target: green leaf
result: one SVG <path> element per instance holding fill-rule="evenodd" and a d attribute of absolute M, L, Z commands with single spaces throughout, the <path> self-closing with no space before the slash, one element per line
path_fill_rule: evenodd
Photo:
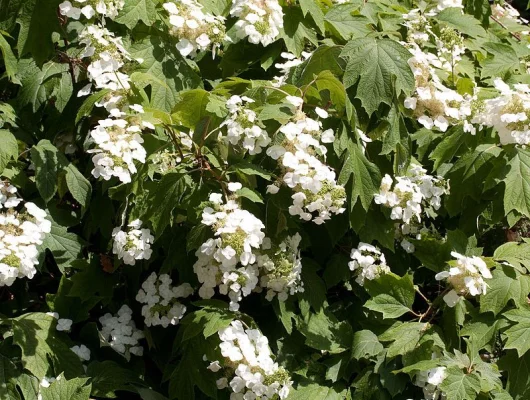
<path fill-rule="evenodd" d="M 353 4 L 339 4 L 331 8 L 325 15 L 325 21 L 329 31 L 334 35 L 343 40 L 347 41 L 355 38 L 364 37 L 371 33 L 370 22 L 368 18 L 362 15 L 352 15 L 352 12 L 359 8 Z"/>
<path fill-rule="evenodd" d="M 68 69 L 68 64 L 61 64 L 50 61 L 46 63 L 40 69 L 32 59 L 20 59 L 18 65 L 19 74 L 22 85 L 16 99 L 17 103 L 22 107 L 31 104 L 34 112 L 38 110 L 42 105 L 46 104 L 53 98 L 59 101 L 59 106 L 63 108 L 69 97 L 64 91 L 68 91 L 67 84 L 67 80 L 72 78 L 61 78 L 65 75 L 69 76 Z"/>
<path fill-rule="evenodd" d="M 16 318 L 12 319 L 13 335 L 14 344 L 20 347 L 22 351 L 22 363 L 24 368 L 28 370 L 40 380 L 45 377 L 52 365 L 55 373 L 64 372 L 67 377 L 72 377 L 81 375 L 83 371 L 79 357 L 71 351 L 69 346 L 60 339 L 55 328 L 56 320 L 51 316 L 41 313 L 28 313 Z"/>
<path fill-rule="evenodd" d="M 341 171 L 338 178 L 338 183 L 344 185 L 348 182 L 351 175 L 353 178 L 351 200 L 351 208 L 359 199 L 364 209 L 368 210 L 369 206 L 372 202 L 374 195 L 378 193 L 381 180 L 381 175 L 379 169 L 374 163 L 370 162 L 356 144 L 348 143 L 348 152 Z"/>
<path fill-rule="evenodd" d="M 86 243 L 78 235 L 68 232 L 66 227 L 64 227 L 52 222 L 51 232 L 46 235 L 41 246 L 40 247 L 44 249 L 49 249 L 52 253 L 56 262 L 61 270 L 70 266 L 71 262 L 80 257 L 83 246 Z"/>
<path fill-rule="evenodd" d="M 49 387 L 40 389 L 42 397 L 42 400 L 62 400 L 66 399 L 73 400 L 89 400 L 91 392 L 91 384 L 87 384 L 88 378 L 76 378 L 67 380 L 62 373 L 55 382 L 53 382 Z"/>
<path fill-rule="evenodd" d="M 307 84 L 313 80 L 315 75 L 318 75 L 321 71 L 328 70 L 334 75 L 338 76 L 342 75 L 344 60 L 339 57 L 341 50 L 341 46 L 332 46 L 322 45 L 316 49 L 308 60 L 300 66 L 294 68 L 295 72 L 293 75 L 293 80 L 297 86 L 301 86 Z"/>
<path fill-rule="evenodd" d="M 530 218 L 530 152 L 524 149 L 516 148 L 510 154 L 511 157 L 508 162 L 509 170 L 504 181 L 505 185 L 504 200 L 504 210 L 506 214 L 514 210 Z"/>
<path fill-rule="evenodd" d="M 470 15 L 464 14 L 461 8 L 451 7 L 453 8 L 447 8 L 440 12 L 435 18 L 439 21 L 444 22 L 451 27 L 456 29 L 461 32 L 472 37 L 485 36 L 487 35 L 486 31 L 482 27 L 477 19 Z"/>
<path fill-rule="evenodd" d="M 501 268 L 497 267 L 492 273 L 493 279 L 487 280 L 488 288 L 486 294 L 480 295 L 480 312 L 493 312 L 495 316 L 507 306 L 509 301 L 513 300 L 514 304 L 518 307 L 522 306 L 527 303 L 527 298 L 530 291 L 530 276 L 526 275 L 522 275 L 510 267 L 505 266 Z"/>
<path fill-rule="evenodd" d="M 36 185 L 42 198 L 47 202 L 54 196 L 57 190 L 57 184 L 59 165 L 58 149 L 47 140 L 41 140 L 39 143 L 31 148 L 31 157 L 35 167 Z"/>
<path fill-rule="evenodd" d="M 436 171 L 442 164 L 451 160 L 462 148 L 470 136 L 463 132 L 463 127 L 459 125 L 449 129 L 444 135 L 443 139 L 436 147 L 429 157 L 434 163 L 433 170 Z"/>
<path fill-rule="evenodd" d="M 465 374 L 459 367 L 451 367 L 446 369 L 446 377 L 439 386 L 441 390 L 445 393 L 448 399 L 461 400 L 475 400 L 480 390 L 480 378 L 475 373 Z"/>
<path fill-rule="evenodd" d="M 481 77 L 504 77 L 508 73 L 518 71 L 520 68 L 520 58 L 512 47 L 508 45 L 500 43 L 488 43 L 490 42 L 484 44 L 484 48 L 493 55 L 482 62 Z"/>
<path fill-rule="evenodd" d="M 16 379 L 19 379 L 21 374 L 14 362 L 8 358 L 0 354 L 0 398 L 7 400 L 20 400 L 20 397 L 17 392 L 16 385 Z"/>
<path fill-rule="evenodd" d="M 330 313 L 321 310 L 318 314 L 309 313 L 305 321 L 298 323 L 298 329 L 306 338 L 305 344 L 315 349 L 332 353 L 340 353 L 351 347 L 352 339 L 352 333 L 351 326 L 345 321 L 340 322 Z"/>
<path fill-rule="evenodd" d="M 369 358 L 378 354 L 383 350 L 383 345 L 379 341 L 376 335 L 372 331 L 366 330 L 362 330 L 355 333 L 353 337 L 352 356 L 353 358 L 358 360 L 362 358 Z"/>
<path fill-rule="evenodd" d="M 190 176 L 184 173 L 171 172 L 164 175 L 156 187 L 155 191 L 151 196 L 150 206 L 147 212 L 146 216 L 152 223 L 157 236 L 161 234 L 167 225 L 172 222 L 171 216 L 173 211 L 180 203 L 190 183 Z"/>
<path fill-rule="evenodd" d="M 339 384 L 337 384 L 332 387 L 325 386 L 312 382 L 304 382 L 299 384 L 296 388 L 291 390 L 289 396 L 289 400 L 344 400 L 346 395 L 346 390 Z"/>
<path fill-rule="evenodd" d="M 16 21 L 20 26 L 17 46 L 20 56 L 31 53 L 37 64 L 41 65 L 54 51 L 54 44 L 52 40 L 52 34 L 61 31 L 57 14 L 57 10 L 60 2 L 59 0 L 49 0 L 45 1 L 35 0 L 24 0 Z"/>
<path fill-rule="evenodd" d="M 375 280 L 365 282 L 365 288 L 372 298 L 366 302 L 365 306 L 371 310 L 383 313 L 383 318 L 396 318 L 410 311 L 414 302 L 415 292 L 411 274 L 400 277 L 392 273 L 388 273 Z"/>
<path fill-rule="evenodd" d="M 509 263 L 520 272 L 524 273 L 530 269 L 530 244 L 526 243 L 509 242 L 502 245 L 495 250 L 493 257 L 496 261 L 505 261 Z"/>
<path fill-rule="evenodd" d="M 317 38 L 314 30 L 308 26 L 301 9 L 293 7 L 288 8 L 284 9 L 284 19 L 283 17 L 284 24 L 283 29 L 280 30 L 280 36 L 284 41 L 288 51 L 299 57 L 304 48 L 307 40 L 317 46 Z"/>
<path fill-rule="evenodd" d="M 257 165 L 247 162 L 241 162 L 230 166 L 229 171 L 236 171 L 242 174 L 247 175 L 254 175 L 259 176 L 267 180 L 271 180 L 271 173 L 262 168 Z"/>
<path fill-rule="evenodd" d="M 264 203 L 261 194 L 260 194 L 256 191 L 246 187 L 243 187 L 235 192 L 236 196 L 243 197 L 248 199 L 254 203 Z"/>
<path fill-rule="evenodd" d="M 516 323 L 504 332 L 508 339 L 504 347 L 507 349 L 516 349 L 521 358 L 530 348 L 530 307 L 527 305 L 521 308 L 508 311 L 503 314 L 506 318 Z"/>
<path fill-rule="evenodd" d="M 393 342 L 388 348 L 386 356 L 388 359 L 409 353 L 417 348 L 420 344 L 420 340 L 424 334 L 427 324 L 418 322 L 405 322 L 389 329 L 379 336 L 380 341 L 385 342 Z"/>
<path fill-rule="evenodd" d="M 110 89 L 102 89 L 90 95 L 83 103 L 79 109 L 76 116 L 75 123 L 76 125 L 82 118 L 90 116 L 95 105 L 95 104 L 101 100 L 111 92 Z"/>
<path fill-rule="evenodd" d="M 156 20 L 156 10 L 157 0 L 125 0 L 123 8 L 115 20 L 117 22 L 126 25 L 130 29 L 134 28 L 138 23 L 140 21 L 149 26 L 153 24 Z"/>
<path fill-rule="evenodd" d="M 508 350 L 505 356 L 500 359 L 498 364 L 500 369 L 508 372 L 507 383 L 507 389 L 515 400 L 525 400 L 529 398 L 530 394 L 530 352 L 527 352 L 523 357 L 519 358 L 516 352 L 512 350 Z"/>
<path fill-rule="evenodd" d="M 408 94 L 414 88 L 415 82 L 411 69 L 407 62 L 410 57 L 410 52 L 397 42 L 390 39 L 377 39 L 368 37 L 351 40 L 344 47 L 340 56 L 347 61 L 343 81 L 346 89 L 357 84 L 356 98 L 360 99 L 363 106 L 369 115 L 379 109 L 381 102 L 391 106 L 393 98 L 403 93 Z"/>
<path fill-rule="evenodd" d="M 91 378 L 92 390 L 92 395 L 95 396 L 107 398 L 114 398 L 118 397 L 114 391 L 124 391 L 135 392 L 134 385 L 141 384 L 141 381 L 133 371 L 127 368 L 124 368 L 113 361 L 106 360 L 102 362 L 96 361 L 90 363 L 85 374 Z"/>
<path fill-rule="evenodd" d="M 4 37 L 0 31 L 0 50 L 2 54 L 4 64 L 8 78 L 15 84 L 21 84 L 20 80 L 16 77 L 17 69 L 17 60 L 9 44 Z"/>
<path fill-rule="evenodd" d="M 321 9 L 319 5 L 321 1 L 315 0 L 300 0 L 299 3 L 303 13 L 304 17 L 307 17 L 308 13 L 312 18 L 320 32 L 320 33 L 324 33 L 324 14 Z"/>
<path fill-rule="evenodd" d="M 18 147 L 16 138 L 8 130 L 0 129 L 0 174 L 1 174 L 10 161 L 18 157 Z"/>
<path fill-rule="evenodd" d="M 202 119 L 210 115 L 205 109 L 209 102 L 210 93 L 202 89 L 193 89 L 180 94 L 179 102 L 175 106 L 172 111 L 173 112 L 172 116 L 177 120 L 179 124 L 193 129 Z"/>
<path fill-rule="evenodd" d="M 165 111 L 170 111 L 178 99 L 179 92 L 183 90 L 195 88 L 201 86 L 201 81 L 199 77 L 188 65 L 176 49 L 175 44 L 155 35 L 151 35 L 133 45 L 130 50 L 131 57 L 135 59 L 141 59 L 144 61 L 134 70 L 137 71 L 147 73 L 159 78 L 166 85 L 152 85 L 150 99 L 152 107 Z"/>
<path fill-rule="evenodd" d="M 333 106 L 336 110 L 340 111 L 344 109 L 346 102 L 346 93 L 344 87 L 342 83 L 331 71 L 326 70 L 320 72 L 315 79 L 315 84 L 319 92 L 321 92 L 325 90 L 329 91 L 329 95 Z"/>
<path fill-rule="evenodd" d="M 73 164 L 69 164 L 66 168 L 66 180 L 68 188 L 70 192 L 76 201 L 86 208 L 89 204 L 92 191 L 92 188 L 90 183 L 79 171 Z"/>

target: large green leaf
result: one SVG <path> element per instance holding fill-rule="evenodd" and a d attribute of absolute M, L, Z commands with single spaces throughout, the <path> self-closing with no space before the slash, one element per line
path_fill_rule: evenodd
<path fill-rule="evenodd" d="M 31 148 L 31 156 L 35 167 L 36 185 L 42 198 L 47 202 L 54 196 L 57 190 L 57 186 L 58 172 L 60 167 L 59 162 L 59 157 L 57 148 L 51 144 L 48 140 L 41 140 L 39 143 Z"/>
<path fill-rule="evenodd" d="M 46 235 L 41 246 L 44 249 L 49 249 L 52 253 L 56 262 L 61 270 L 70 266 L 71 262 L 80 257 L 82 248 L 85 243 L 84 240 L 74 233 L 68 232 L 65 227 L 52 223 L 51 232 Z"/>
<path fill-rule="evenodd" d="M 356 98 L 360 99 L 365 110 L 370 114 L 379 109 L 381 102 L 390 105 L 394 97 L 402 93 L 409 94 L 414 87 L 415 81 L 411 69 L 407 62 L 411 56 L 410 52 L 399 43 L 390 39 L 377 39 L 368 37 L 351 40 L 345 45 L 341 55 L 347 62 L 343 80 L 346 88 L 357 85 Z"/>
<path fill-rule="evenodd" d="M 440 385 L 440 389 L 445 393 L 448 399 L 461 400 L 475 400 L 480 390 L 480 378 L 474 373 L 465 374 L 463 370 L 457 367 L 451 367 L 446 370 L 446 376 Z"/>
<path fill-rule="evenodd" d="M 139 71 L 153 76 L 165 83 L 165 85 L 152 85 L 150 98 L 152 107 L 165 111 L 171 111 L 178 98 L 178 94 L 181 90 L 196 88 L 202 84 L 197 74 L 193 71 L 175 48 L 175 44 L 158 36 L 151 35 L 147 37 L 143 40 L 136 43 L 131 47 L 130 52 L 133 58 L 142 60 L 141 64 L 134 70 Z"/>
<path fill-rule="evenodd" d="M 486 31 L 482 27 L 477 19 L 470 15 L 464 14 L 461 8 L 451 7 L 453 8 L 447 8 L 440 12 L 436 17 L 438 21 L 441 21 L 467 35 L 474 37 L 487 35 Z"/>
<path fill-rule="evenodd" d="M 383 314 L 383 318 L 396 318 L 406 313 L 411 311 L 412 305 L 414 301 L 415 293 L 414 287 L 411 275 L 407 275 L 400 277 L 392 273 L 388 273 L 375 280 L 365 282 L 365 288 L 372 298 L 366 302 L 365 307 Z"/>
<path fill-rule="evenodd" d="M 125 0 L 125 3 L 123 7 L 115 21 L 125 25 L 130 29 L 134 28 L 138 24 L 139 20 L 149 26 L 153 24 L 156 20 L 156 10 L 157 0 Z"/>
<path fill-rule="evenodd" d="M 11 132 L 7 131 L 9 130 L 0 129 L 0 175 L 4 169 L 11 160 L 18 158 L 18 147 L 16 139 Z"/>
<path fill-rule="evenodd" d="M 41 389 L 42 400 L 62 400 L 66 399 L 71 400 L 89 400 L 91 392 L 91 383 L 87 384 L 88 378 L 78 378 L 78 377 L 68 380 L 61 374 L 49 387 Z"/>
<path fill-rule="evenodd" d="M 506 318 L 516 323 L 504 332 L 507 337 L 507 341 L 504 347 L 507 349 L 516 349 L 521 358 L 530 348 L 530 308 L 527 304 L 526 306 L 508 311 L 503 314 Z"/>
<path fill-rule="evenodd" d="M 530 218 L 530 152 L 524 149 L 516 148 L 509 155 L 508 166 L 509 170 L 504 181 L 505 185 L 504 200 L 504 210 L 506 214 L 514 210 Z"/>
<path fill-rule="evenodd" d="M 49 370 L 53 366 L 54 372 L 58 374 L 62 372 L 68 377 L 72 377 L 79 376 L 83 371 L 79 357 L 70 350 L 70 346 L 65 343 L 59 336 L 55 329 L 56 321 L 53 317 L 42 313 L 28 313 L 16 318 L 12 319 L 13 335 L 14 343 L 22 349 L 22 363 L 25 369 L 29 370 L 35 376 L 40 379 L 48 375 Z"/>
<path fill-rule="evenodd" d="M 522 275 L 511 267 L 498 268 L 492 272 L 493 278 L 487 281 L 488 287 L 486 294 L 480 295 L 480 312 L 492 312 L 496 315 L 504 309 L 511 299 L 517 307 L 526 304 L 530 292 L 530 276 L 526 275 Z"/>
<path fill-rule="evenodd" d="M 353 4 L 341 4 L 333 6 L 326 14 L 325 21 L 328 27 L 328 30 L 339 38 L 347 41 L 359 37 L 363 37 L 372 32 L 369 24 L 370 22 L 368 18 L 362 15 L 353 15 L 352 13 L 357 7 Z"/>
<path fill-rule="evenodd" d="M 374 356 L 380 353 L 383 349 L 383 345 L 379 341 L 376 335 L 372 332 L 368 330 L 362 330 L 355 333 L 353 337 L 352 357 L 356 359 L 367 358 Z"/>
<path fill-rule="evenodd" d="M 14 83 L 22 84 L 16 75 L 17 71 L 17 60 L 9 44 L 0 31 L 0 50 L 3 58 L 3 62 L 5 67 L 8 78 Z"/>

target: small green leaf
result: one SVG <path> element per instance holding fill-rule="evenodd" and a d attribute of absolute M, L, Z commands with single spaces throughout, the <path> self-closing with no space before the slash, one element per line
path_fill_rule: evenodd
<path fill-rule="evenodd" d="M 411 274 L 400 277 L 392 273 L 388 273 L 375 280 L 365 282 L 365 288 L 372 298 L 366 302 L 365 306 L 371 310 L 383 313 L 383 318 L 396 318 L 410 311 L 414 300 L 415 292 Z"/>
<path fill-rule="evenodd" d="M 366 330 L 362 330 L 355 333 L 353 337 L 352 356 L 353 358 L 358 360 L 362 358 L 369 358 L 378 354 L 383 350 L 383 345 L 379 341 L 376 335 L 372 331 Z"/>
<path fill-rule="evenodd" d="M 7 130 L 0 129 L 0 175 L 7 165 L 12 159 L 16 159 L 18 156 L 18 148 L 17 141 L 13 134 Z"/>
<path fill-rule="evenodd" d="M 514 210 L 530 218 L 530 151 L 517 148 L 508 154 L 512 157 L 508 161 L 509 170 L 504 181 L 505 185 L 504 200 L 504 210 L 506 214 Z"/>
<path fill-rule="evenodd" d="M 440 12 L 436 17 L 437 20 L 444 22 L 451 27 L 456 29 L 461 32 L 472 37 L 487 36 L 486 31 L 482 27 L 477 19 L 470 15 L 464 14 L 461 8 L 451 7 L 452 8 L 447 8 Z"/>
<path fill-rule="evenodd" d="M 493 279 L 487 280 L 488 288 L 486 294 L 480 295 L 480 310 L 482 313 L 491 311 L 496 315 L 504 309 L 510 300 L 513 300 L 514 304 L 519 307 L 527 303 L 527 298 L 530 291 L 530 276 L 521 274 L 510 267 L 505 266 L 501 268 L 497 267 L 492 273 Z"/>
<path fill-rule="evenodd" d="M 475 373 L 465 374 L 462 369 L 455 367 L 451 367 L 446 369 L 446 376 L 439 387 L 446 395 L 448 399 L 461 400 L 475 400 L 480 390 L 480 378 Z"/>
<path fill-rule="evenodd" d="M 66 168 L 66 180 L 68 188 L 75 200 L 79 203 L 85 208 L 89 205 L 92 189 L 91 184 L 79 171 L 73 164 L 69 164 Z"/>
<path fill-rule="evenodd" d="M 117 22 L 125 25 L 130 29 L 134 28 L 140 20 L 141 21 L 150 27 L 156 20 L 156 10 L 157 0 L 125 0 L 123 8 L 115 20 Z"/>
<path fill-rule="evenodd" d="M 506 312 L 503 315 L 515 324 L 504 332 L 508 339 L 504 347 L 507 349 L 516 349 L 521 358 L 530 348 L 530 307 L 527 305 L 519 309 L 514 309 Z"/>
<path fill-rule="evenodd" d="M 37 188 L 42 198 L 47 202 L 53 197 L 57 190 L 57 184 L 59 165 L 58 149 L 47 140 L 41 140 L 39 143 L 31 148 L 31 156 L 35 166 Z"/>

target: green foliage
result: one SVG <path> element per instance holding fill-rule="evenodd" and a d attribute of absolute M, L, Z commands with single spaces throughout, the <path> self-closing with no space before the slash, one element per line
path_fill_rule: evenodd
<path fill-rule="evenodd" d="M 263 334 L 261 346 L 270 350 L 274 373 L 288 375 L 289 394 L 268 396 L 273 400 L 401 400 L 431 398 L 454 400 L 528 400 L 530 394 L 530 156 L 527 124 L 530 47 L 527 23 L 515 18 L 511 5 L 475 0 L 448 8 L 440 1 L 278 0 L 283 22 L 265 43 L 239 30 L 255 17 L 235 17 L 236 0 L 198 0 L 195 11 L 212 14 L 192 19 L 179 0 L 70 1 L 77 12 L 59 0 L 0 0 L 0 400 L 82 400 L 106 398 L 156 400 L 232 399 L 234 370 L 250 359 L 230 360 L 219 333 L 238 319 L 249 335 Z M 122 313 L 125 304 L 133 315 L 125 330 L 137 332 L 140 351 L 120 351 L 119 333 L 104 334 L 105 321 Z M 142 303 L 142 290 L 164 290 L 160 283 L 141 286 L 151 274 L 171 276 L 173 286 L 189 283 L 194 293 L 165 302 L 159 294 Z M 268 382 L 272 375 L 261 370 L 261 359 L 249 369 Z M 242 211 L 236 226 L 225 227 L 234 209 Z M 484 114 L 491 99 L 496 99 L 497 113 Z M 359 249 L 363 243 L 376 246 L 380 253 Z M 21 204 L 8 205 L 15 188 Z M 419 184 L 407 191 L 420 166 Z M 390 177 L 397 200 L 384 187 Z M 30 215 L 38 206 L 47 217 Z M 171 310 L 175 316 L 156 322 Z M 264 31 L 271 21 L 255 26 Z M 169 1 L 179 5 L 175 15 Z"/>

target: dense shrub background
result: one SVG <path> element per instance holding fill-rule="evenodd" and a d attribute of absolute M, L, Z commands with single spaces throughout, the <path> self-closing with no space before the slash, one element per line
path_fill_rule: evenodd
<path fill-rule="evenodd" d="M 91 0 L 66 4 L 58 0 L 5 0 L 0 3 L 0 204 L 0 399 L 244 399 L 254 399 L 250 377 L 245 390 L 223 385 L 222 376 L 230 383 L 240 362 L 266 377 L 266 385 L 282 382 L 269 396 L 297 400 L 373 399 L 530 400 L 530 234 L 530 133 L 529 28 L 510 5 L 477 0 L 427 2 L 299 0 L 176 2 L 180 11 L 161 0 Z M 20 250 L 30 243 L 12 243 L 23 234 L 10 217 L 16 209 L 18 221 L 34 221 L 25 202 L 33 202 L 44 211 L 51 226 L 35 237 L 39 255 L 22 271 Z M 248 335 L 260 337 L 266 360 L 234 362 L 234 347 L 243 346 L 241 337 L 226 350 L 227 326 L 239 320 Z M 171 306 L 139 292 L 144 281 L 167 274 L 172 278 Z M 247 5 L 253 4 L 275 18 L 251 31 Z M 184 7 L 200 7 L 200 27 L 177 21 Z M 177 301 L 174 320 L 159 325 L 150 310 L 166 313 Z M 197 273 L 203 263 L 218 272 L 202 272 L 214 280 L 210 288 Z M 7 206 L 8 188 L 16 188 L 22 203 Z M 135 330 L 109 333 L 110 327 L 132 326 Z M 121 347 L 116 343 L 134 332 L 134 341 Z M 221 233 L 233 216 L 236 232 Z M 296 163 L 283 154 L 305 153 Z M 408 189 L 400 193 L 394 185 L 401 180 Z M 222 274 L 220 264 L 235 275 Z M 281 282 L 273 290 L 273 274 Z M 313 172 L 299 172 L 310 163 Z M 209 363 L 219 361 L 219 373 Z"/>

